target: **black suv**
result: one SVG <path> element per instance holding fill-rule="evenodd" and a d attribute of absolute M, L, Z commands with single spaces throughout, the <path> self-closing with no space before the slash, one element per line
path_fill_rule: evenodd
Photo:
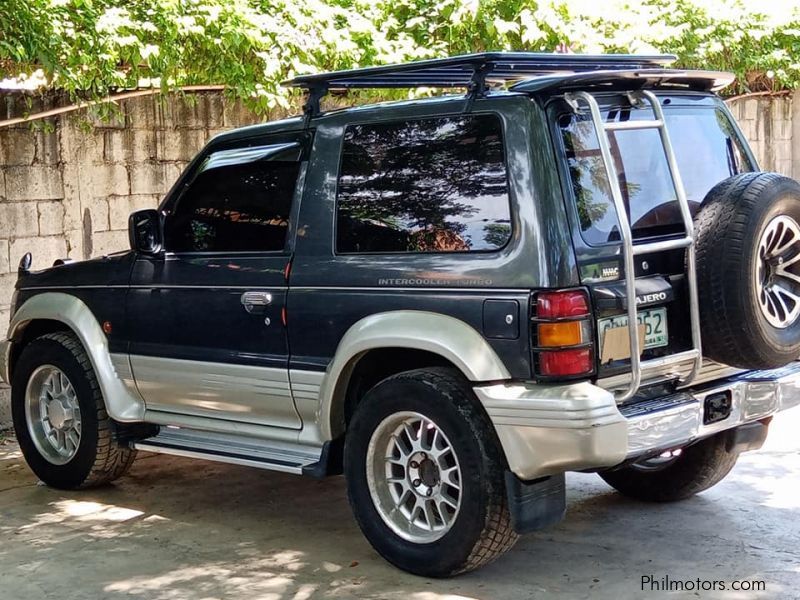
<path fill-rule="evenodd" d="M 442 577 L 477 568 L 509 549 L 520 534 L 558 522 L 565 513 L 564 472 L 593 470 L 623 494 L 651 501 L 680 500 L 714 485 L 731 470 L 739 453 L 762 445 L 771 415 L 800 401 L 800 185 L 785 177 L 761 172 L 724 103 L 712 92 L 732 81 L 727 73 L 667 69 L 671 57 L 491 53 L 300 77 L 288 83 L 308 92 L 304 116 L 227 132 L 206 145 L 156 210 L 136 211 L 130 218 L 131 251 L 31 273 L 29 254 L 21 262 L 8 339 L 0 345 L 0 371 L 11 385 L 14 421 L 21 449 L 34 472 L 49 485 L 70 489 L 102 484 L 124 474 L 139 449 L 321 477 L 344 472 L 355 517 L 376 550 L 402 570 Z M 319 100 L 331 89 L 419 87 L 466 88 L 465 93 L 322 113 Z"/>

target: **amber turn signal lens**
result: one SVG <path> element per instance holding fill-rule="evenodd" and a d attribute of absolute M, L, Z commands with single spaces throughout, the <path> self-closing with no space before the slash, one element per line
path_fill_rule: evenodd
<path fill-rule="evenodd" d="M 538 346 L 543 347 L 551 347 L 572 346 L 577 345 L 582 343 L 582 327 L 580 321 L 569 321 L 565 322 L 539 323 L 538 327 Z"/>

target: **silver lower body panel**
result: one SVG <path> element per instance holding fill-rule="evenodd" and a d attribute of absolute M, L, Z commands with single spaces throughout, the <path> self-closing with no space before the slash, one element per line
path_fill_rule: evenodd
<path fill-rule="evenodd" d="M 299 430 L 302 424 L 295 408 L 290 387 L 288 369 L 148 356 L 134 355 L 129 356 L 132 375 L 149 411 L 159 411 L 238 421 Z"/>

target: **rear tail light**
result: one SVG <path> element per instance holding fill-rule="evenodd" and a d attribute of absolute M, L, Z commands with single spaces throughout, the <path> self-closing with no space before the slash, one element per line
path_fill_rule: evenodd
<path fill-rule="evenodd" d="M 536 295 L 536 316 L 543 319 L 559 319 L 573 317 L 588 317 L 590 313 L 586 294 L 580 290 L 570 290 L 566 291 L 555 291 L 541 292 Z"/>
<path fill-rule="evenodd" d="M 554 351 L 542 351 L 539 355 L 539 365 L 541 374 L 547 376 L 571 376 L 591 373 L 592 369 L 592 356 L 591 349 L 587 348 L 579 348 L 575 349 Z"/>
<path fill-rule="evenodd" d="M 572 378 L 590 375 L 594 372 L 594 358 L 591 313 L 588 297 L 584 290 L 564 290 L 562 291 L 543 291 L 535 295 L 533 306 L 533 332 L 534 360 L 536 375 L 541 378 Z"/>

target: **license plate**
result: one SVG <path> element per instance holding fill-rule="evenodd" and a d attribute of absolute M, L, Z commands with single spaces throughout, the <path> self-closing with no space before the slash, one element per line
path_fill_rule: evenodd
<path fill-rule="evenodd" d="M 637 319 L 640 326 L 644 325 L 644 349 L 647 349 L 666 346 L 668 343 L 668 336 L 666 308 L 656 308 L 639 311 Z M 627 315 L 619 315 L 598 320 L 598 327 L 600 346 L 602 349 L 603 345 L 604 334 L 608 329 L 622 327 L 627 329 L 628 323 L 628 319 Z"/>

